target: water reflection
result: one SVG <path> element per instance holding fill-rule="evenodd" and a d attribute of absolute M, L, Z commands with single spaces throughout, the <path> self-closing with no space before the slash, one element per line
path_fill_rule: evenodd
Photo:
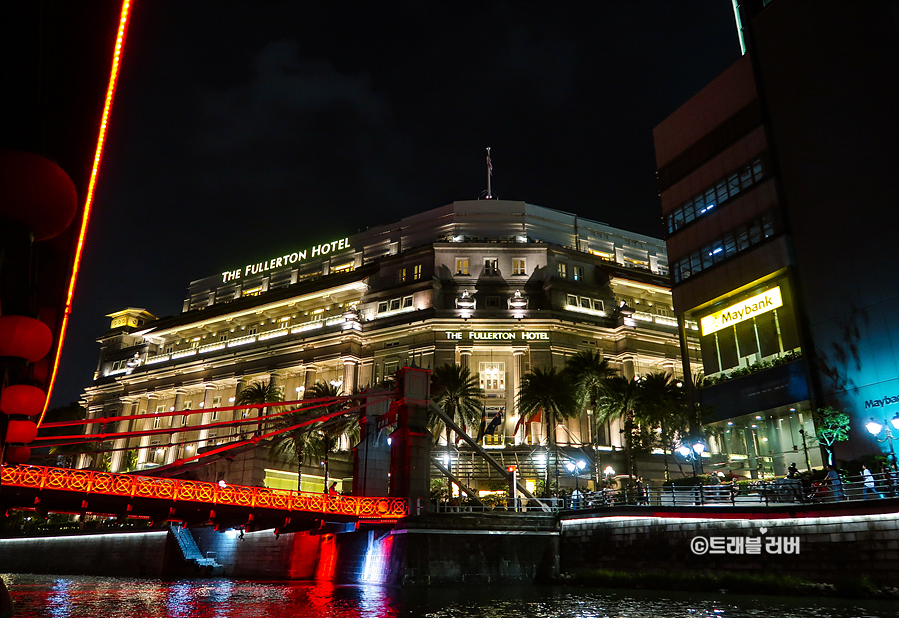
<path fill-rule="evenodd" d="M 639 591 L 619 592 L 599 589 L 504 585 L 444 587 L 427 589 L 399 590 L 372 585 L 342 586 L 327 582 L 261 582 L 219 579 L 166 581 L 72 576 L 4 575 L 16 604 L 17 618 L 93 618 L 97 616 L 118 618 L 251 618 L 315 616 L 319 618 L 377 618 L 405 616 L 432 618 L 506 618 L 510 616 L 536 618 L 754 618 L 776 616 L 784 618 L 899 618 L 899 608 L 887 602 L 778 597 L 758 597 L 718 594 L 704 595 Z"/>
<path fill-rule="evenodd" d="M 69 618 L 71 609 L 71 602 L 69 590 L 71 582 L 66 579 L 57 579 L 53 581 L 51 593 L 47 596 L 49 615 L 53 618 Z"/>

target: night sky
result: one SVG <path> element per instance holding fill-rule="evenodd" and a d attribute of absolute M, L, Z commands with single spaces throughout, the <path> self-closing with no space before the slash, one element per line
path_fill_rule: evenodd
<path fill-rule="evenodd" d="M 492 147 L 494 196 L 558 209 L 640 233 L 662 237 L 651 130 L 740 56 L 731 1 L 573 2 L 213 2 L 152 0 L 135 3 L 69 330 L 52 406 L 75 402 L 91 380 L 100 349 L 94 340 L 109 328 L 108 312 L 140 306 L 160 317 L 179 313 L 189 282 L 289 249 L 330 240 L 459 200 L 476 199 L 486 188 L 485 147 Z"/>

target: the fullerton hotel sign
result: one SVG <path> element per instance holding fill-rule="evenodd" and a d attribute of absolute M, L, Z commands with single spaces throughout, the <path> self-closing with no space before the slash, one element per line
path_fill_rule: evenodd
<path fill-rule="evenodd" d="M 347 238 L 314 246 L 309 249 L 297 251 L 254 264 L 247 264 L 245 268 L 222 272 L 222 282 L 224 283 L 247 276 L 260 274 L 267 271 L 291 265 L 306 259 L 310 251 L 313 258 L 326 255 L 332 252 L 341 251 L 350 247 L 350 242 Z"/>
<path fill-rule="evenodd" d="M 549 340 L 549 333 L 545 332 L 519 331 L 446 331 L 446 338 L 449 340 L 455 340 L 508 341 L 518 340 L 522 341 Z"/>

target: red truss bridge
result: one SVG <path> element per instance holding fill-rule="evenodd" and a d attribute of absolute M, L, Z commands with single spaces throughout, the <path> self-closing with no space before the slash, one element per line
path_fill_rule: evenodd
<path fill-rule="evenodd" d="M 105 514 L 123 519 L 129 517 L 151 518 L 157 524 L 168 520 L 181 521 L 189 524 L 212 523 L 221 527 L 244 526 L 253 529 L 273 527 L 280 530 L 310 528 L 317 522 L 392 522 L 408 514 L 408 500 L 401 498 L 345 496 L 174 479 L 38 466 L 19 465 L 0 467 L 0 483 L 3 487 L 0 500 L 5 508 L 29 508 L 38 511 Z"/>
<path fill-rule="evenodd" d="M 170 477 L 204 465 L 218 456 L 255 448 L 263 441 L 283 439 L 287 433 L 304 433 L 340 420 L 364 417 L 367 406 L 398 398 L 395 392 L 382 392 L 362 403 L 358 397 L 344 396 L 289 402 L 278 402 L 219 408 L 219 411 L 241 411 L 241 417 L 227 422 L 105 434 L 104 427 L 123 421 L 167 416 L 185 417 L 210 411 L 178 411 L 164 414 L 92 419 L 45 424 L 47 428 L 60 427 L 72 428 L 101 425 L 100 429 L 72 435 L 37 438 L 35 442 L 46 444 L 83 445 L 120 437 L 168 434 L 172 437 L 172 446 L 188 444 L 172 435 L 212 427 L 232 426 L 239 429 L 232 441 L 153 469 L 148 475 L 123 474 L 81 469 L 24 465 L 5 465 L 0 468 L 0 506 L 4 511 L 30 509 L 43 516 L 50 512 L 110 515 L 122 520 L 129 518 L 151 519 L 156 526 L 168 521 L 182 521 L 185 525 L 214 524 L 219 528 L 240 527 L 246 529 L 275 528 L 277 532 L 316 528 L 324 523 L 349 524 L 354 522 L 391 523 L 409 514 L 409 500 L 402 496 L 348 496 L 236 485 Z M 257 416 L 246 417 L 255 408 Z"/>

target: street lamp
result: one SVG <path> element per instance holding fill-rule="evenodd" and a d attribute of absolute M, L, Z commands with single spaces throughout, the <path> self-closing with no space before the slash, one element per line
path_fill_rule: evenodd
<path fill-rule="evenodd" d="M 705 450 L 705 446 L 701 441 L 697 441 L 692 447 L 682 444 L 676 451 L 687 461 L 691 462 L 694 476 L 696 476 L 703 473 L 702 464 L 702 454 Z"/>
<path fill-rule="evenodd" d="M 885 418 L 883 426 L 872 417 L 865 426 L 871 435 L 879 442 L 889 442 L 891 457 L 893 465 L 897 465 L 897 457 L 892 442 L 894 439 L 899 438 L 899 436 L 894 435 L 890 427 L 886 425 Z M 899 412 L 889 422 L 896 431 L 899 431 Z M 877 437 L 883 429 L 884 433 L 883 439 Z"/>
<path fill-rule="evenodd" d="M 580 472 L 586 467 L 586 463 L 582 460 L 579 460 L 576 462 L 569 460 L 565 465 L 566 469 L 571 473 L 575 474 L 575 479 L 576 487 L 575 491 L 579 494 L 579 484 L 578 484 Z"/>

